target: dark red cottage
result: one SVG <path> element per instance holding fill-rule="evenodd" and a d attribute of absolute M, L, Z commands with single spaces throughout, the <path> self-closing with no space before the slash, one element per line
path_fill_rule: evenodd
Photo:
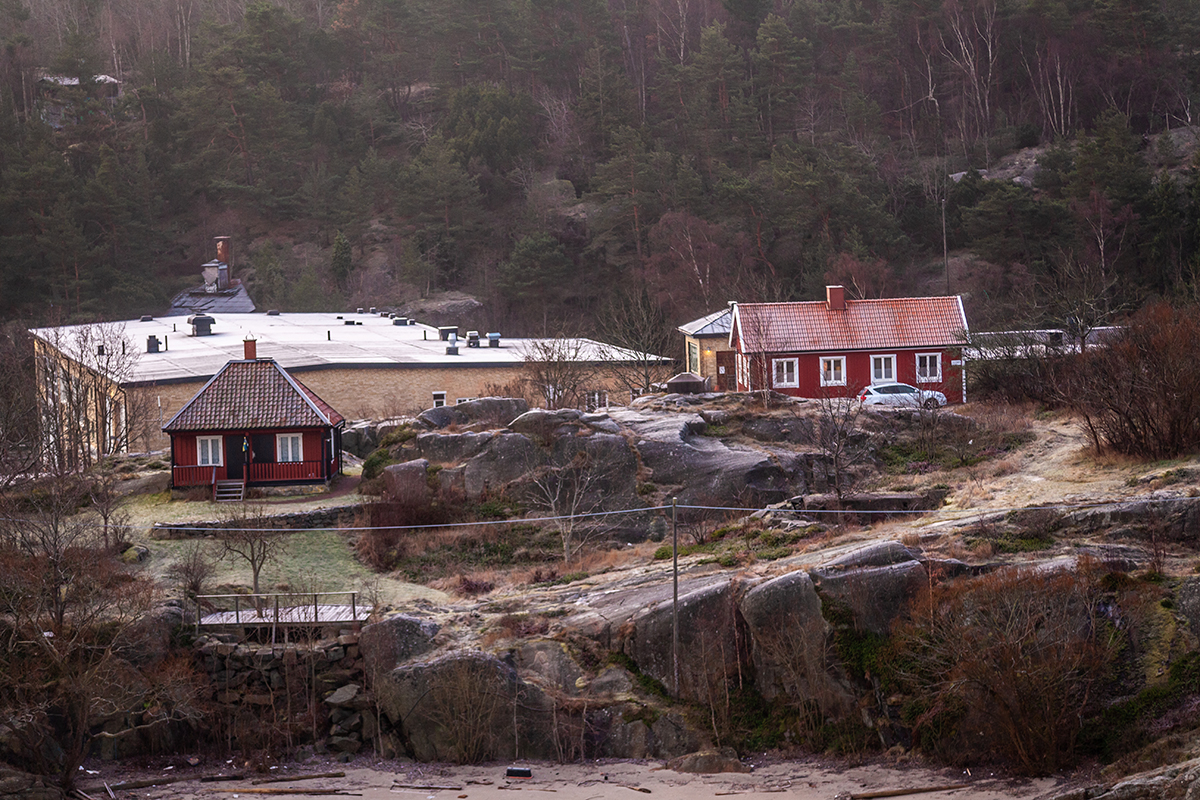
<path fill-rule="evenodd" d="M 796 397 L 848 396 L 872 384 L 899 382 L 944 393 L 949 403 L 965 401 L 965 377 L 961 351 L 968 329 L 960 297 L 950 296 L 857 300 L 847 299 L 842 286 L 827 286 L 825 301 L 748 304 L 734 304 L 729 343 L 736 352 L 736 376 L 739 391 L 770 389 Z"/>
<path fill-rule="evenodd" d="M 171 438 L 173 487 L 212 486 L 215 494 L 219 485 L 238 483 L 244 486 L 326 483 L 341 470 L 341 433 L 345 419 L 272 359 L 256 357 L 255 342 L 247 340 L 244 359 L 230 361 L 162 428 Z"/>

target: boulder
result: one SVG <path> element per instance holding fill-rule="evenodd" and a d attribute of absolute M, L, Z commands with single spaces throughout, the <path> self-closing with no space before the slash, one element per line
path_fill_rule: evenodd
<path fill-rule="evenodd" d="M 433 622 L 406 615 L 397 615 L 364 627 L 359 637 L 359 645 L 367 675 L 373 681 L 412 658 L 432 650 L 432 642 L 439 629 Z"/>
<path fill-rule="evenodd" d="M 818 571 L 821 575 L 851 568 L 884 566 L 917 560 L 916 556 L 900 542 L 892 540 L 869 544 L 852 550 L 826 562 L 819 567 Z"/>
<path fill-rule="evenodd" d="M 588 730 L 594 733 L 595 753 L 600 757 L 645 759 L 650 758 L 666 759 L 699 749 L 709 744 L 705 737 L 689 726 L 678 712 L 672 711 L 661 713 L 657 710 L 630 703 L 589 710 L 587 717 Z"/>
<path fill-rule="evenodd" d="M 751 767 L 742 763 L 738 758 L 736 751 L 732 748 L 723 748 L 719 750 L 705 750 L 691 753 L 671 759 L 666 764 L 667 768 L 681 773 L 702 774 L 731 773 L 748 773 L 752 771 Z"/>
<path fill-rule="evenodd" d="M 570 695 L 579 694 L 581 685 L 585 685 L 582 670 L 570 655 L 564 643 L 552 640 L 538 640 L 524 643 L 515 650 L 515 664 L 522 677 L 535 682 L 547 688 Z"/>
<path fill-rule="evenodd" d="M 787 442 L 795 444 L 806 444 L 815 441 L 812 419 L 800 417 L 749 417 L 742 422 L 741 431 L 745 436 L 764 442 Z"/>
<path fill-rule="evenodd" d="M 418 449 L 423 457 L 434 463 L 456 463 L 477 455 L 486 448 L 492 439 L 494 434 L 490 432 L 467 432 L 458 434 L 444 433 L 427 433 L 419 434 L 416 439 Z"/>
<path fill-rule="evenodd" d="M 525 758 L 553 758 L 556 751 L 553 735 L 554 705 L 538 687 L 521 681 L 513 667 L 493 655 L 475 651 L 451 653 L 428 662 L 408 664 L 391 671 L 375 686 L 379 705 L 393 725 L 401 729 L 410 749 L 409 755 L 420 761 L 452 761 L 461 763 L 514 758 L 518 753 Z"/>
<path fill-rule="evenodd" d="M 681 591 L 679 598 L 679 697 L 702 701 L 708 699 L 709 687 L 731 675 L 737 675 L 748 666 L 745 645 L 747 638 L 734 601 L 735 589 L 732 579 L 728 579 L 689 591 Z M 629 636 L 623 643 L 623 651 L 633 659 L 643 673 L 657 679 L 670 691 L 674 682 L 673 655 L 673 599 L 668 597 L 632 616 Z"/>
<path fill-rule="evenodd" d="M 563 466 L 573 463 L 577 459 L 584 459 L 587 465 L 591 489 L 597 493 L 596 504 L 587 503 L 588 507 L 600 509 L 623 509 L 640 504 L 636 493 L 638 464 L 636 455 L 622 436 L 602 433 L 595 433 L 588 436 L 562 436 L 553 442 L 549 461 L 554 465 Z"/>
<path fill-rule="evenodd" d="M 385 497 L 394 502 L 408 506 L 419 507 L 428 505 L 431 501 L 432 495 L 429 484 L 428 475 L 429 461 L 421 458 L 385 467 L 383 471 L 384 493 Z"/>
<path fill-rule="evenodd" d="M 831 675 L 829 660 L 829 626 L 822 614 L 822 606 L 811 577 L 802 569 L 767 581 L 756 586 L 743 597 L 739 606 L 750 636 L 757 688 L 767 700 L 782 696 L 815 702 L 824 714 L 833 718 L 852 706 L 852 698 Z"/>
<path fill-rule="evenodd" d="M 171 636 L 184 623 L 184 611 L 177 601 L 172 601 L 153 610 L 122 631 L 120 637 L 130 645 L 127 657 L 129 661 L 140 667 L 152 667 L 162 662 L 167 656 L 171 648 Z"/>
<path fill-rule="evenodd" d="M 360 685 L 351 683 L 343 686 L 335 690 L 332 694 L 325 698 L 324 702 L 332 707 L 338 708 L 343 707 L 349 708 L 354 706 L 361 689 Z"/>
<path fill-rule="evenodd" d="M 501 433 L 494 436 L 487 448 L 464 465 L 463 484 L 467 497 L 472 500 L 479 500 L 490 492 L 497 491 L 544 463 L 545 455 L 528 437 L 515 433 Z"/>
<path fill-rule="evenodd" d="M 1186 619 L 1191 630 L 1195 634 L 1200 635 L 1200 576 L 1182 579 L 1176 592 L 1176 603 L 1180 615 Z"/>
<path fill-rule="evenodd" d="M 917 560 L 882 566 L 835 570 L 817 569 L 811 573 L 818 592 L 824 602 L 835 602 L 848 611 L 856 628 L 869 631 L 882 636 L 887 634 L 894 619 L 900 614 L 916 591 L 927 582 L 928 576 L 923 566 Z"/>
<path fill-rule="evenodd" d="M 484 424 L 496 427 L 505 427 L 529 410 L 526 400 L 515 398 L 487 397 L 453 405 L 424 410 L 417 419 L 430 428 L 439 429 L 454 425 L 469 425 Z"/>
<path fill-rule="evenodd" d="M 728 445 L 716 438 L 696 435 L 708 426 L 698 414 L 659 414 L 627 409 L 612 409 L 609 414 L 624 428 L 636 436 L 636 446 L 643 464 L 651 470 L 653 482 L 662 485 L 678 485 L 683 487 L 677 495 L 681 504 L 697 503 L 708 504 L 764 504 L 782 501 L 802 491 L 804 483 L 802 474 L 795 472 L 800 462 L 793 457 L 783 465 L 771 453 L 745 447 Z"/>
<path fill-rule="evenodd" d="M 60 800 L 64 795 L 58 787 L 48 784 L 43 777 L 30 774 L 0 764 L 0 797 L 4 800 Z"/>
<path fill-rule="evenodd" d="M 515 432 L 534 438 L 546 443 L 550 442 L 557 430 L 564 425 L 578 422 L 583 415 L 580 411 L 573 409 L 565 409 L 551 410 L 535 408 L 519 416 L 509 423 L 508 427 Z"/>

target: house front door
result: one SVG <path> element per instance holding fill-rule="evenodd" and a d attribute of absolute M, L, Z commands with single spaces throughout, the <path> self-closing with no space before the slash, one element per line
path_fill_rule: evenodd
<path fill-rule="evenodd" d="M 735 390 L 736 366 L 736 351 L 729 350 L 715 352 L 717 372 L 715 385 L 716 391 L 725 392 Z"/>
<path fill-rule="evenodd" d="M 246 454 L 243 448 L 245 438 L 240 434 L 226 436 L 224 441 L 225 449 L 227 479 L 243 479 Z"/>

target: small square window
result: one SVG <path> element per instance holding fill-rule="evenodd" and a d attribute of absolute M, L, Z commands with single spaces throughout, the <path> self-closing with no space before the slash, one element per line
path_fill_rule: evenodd
<path fill-rule="evenodd" d="M 222 439 L 218 436 L 211 436 L 207 437 L 197 437 L 198 463 L 201 466 L 218 466 L 222 465 Z"/>
<path fill-rule="evenodd" d="M 772 363 L 773 381 L 773 386 L 781 388 L 794 388 L 798 387 L 798 359 L 773 359 Z"/>
<path fill-rule="evenodd" d="M 432 393 L 433 401 L 433 407 L 436 408 L 446 406 L 446 391 L 436 391 Z"/>
<path fill-rule="evenodd" d="M 845 357 L 822 357 L 820 361 L 821 367 L 821 386 L 846 386 L 845 363 Z"/>
<path fill-rule="evenodd" d="M 299 462 L 303 460 L 302 445 L 302 435 L 298 433 L 289 433 L 287 434 L 277 434 L 276 438 L 277 442 L 277 462 Z"/>
<path fill-rule="evenodd" d="M 895 381 L 895 355 L 879 355 L 877 356 L 872 356 L 872 383 L 882 383 Z"/>
<path fill-rule="evenodd" d="M 926 383 L 939 382 L 942 380 L 941 366 L 941 353 L 916 354 L 916 376 L 918 382 Z"/>

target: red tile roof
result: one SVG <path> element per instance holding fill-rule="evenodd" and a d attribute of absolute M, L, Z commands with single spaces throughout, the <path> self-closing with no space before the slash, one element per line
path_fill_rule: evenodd
<path fill-rule="evenodd" d="M 334 426 L 342 422 L 344 418 L 271 359 L 229 361 L 162 429 L 167 432 L 311 427 Z"/>
<path fill-rule="evenodd" d="M 962 343 L 967 324 L 960 300 L 957 296 L 863 300 L 846 300 L 846 310 L 830 310 L 825 301 L 754 304 L 736 304 L 732 337 L 741 338 L 741 352 L 819 352 L 951 346 Z"/>

